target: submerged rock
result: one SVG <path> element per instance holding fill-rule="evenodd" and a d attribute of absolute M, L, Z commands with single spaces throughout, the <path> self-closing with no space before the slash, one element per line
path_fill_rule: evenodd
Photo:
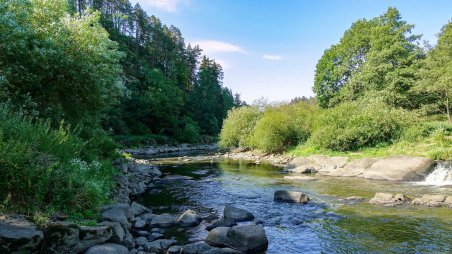
<path fill-rule="evenodd" d="M 199 225 L 202 220 L 202 219 L 196 212 L 191 210 L 187 210 L 181 215 L 177 218 L 176 222 L 182 226 L 185 227 L 189 227 Z"/>
<path fill-rule="evenodd" d="M 282 178 L 286 180 L 299 181 L 313 181 L 318 180 L 317 178 L 309 176 L 297 175 L 293 175 L 289 176 L 285 176 Z"/>
<path fill-rule="evenodd" d="M 23 216 L 0 216 L 0 253 L 11 253 L 16 252 L 23 253 L 32 252 L 39 246 L 43 239 L 43 231 L 37 230 L 35 225 L 29 221 Z"/>
<path fill-rule="evenodd" d="M 309 197 L 305 194 L 301 192 L 290 191 L 284 190 L 279 190 L 274 193 L 274 201 L 281 202 L 300 203 L 304 204 L 310 201 Z"/>
<path fill-rule="evenodd" d="M 236 222 L 250 221 L 254 219 L 254 215 L 251 213 L 243 209 L 242 209 L 227 205 L 224 209 L 223 217 L 226 219 L 232 220 Z"/>
<path fill-rule="evenodd" d="M 237 223 L 232 219 L 221 219 L 219 220 L 214 222 L 210 225 L 206 227 L 206 230 L 209 231 L 217 227 L 231 227 L 237 225 Z"/>

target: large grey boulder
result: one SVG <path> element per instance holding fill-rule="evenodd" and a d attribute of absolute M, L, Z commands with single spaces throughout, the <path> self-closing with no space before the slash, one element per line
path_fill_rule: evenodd
<path fill-rule="evenodd" d="M 32 252 L 39 246 L 43 239 L 43 231 L 37 230 L 35 225 L 29 221 L 23 216 L 14 216 L 4 215 L 0 217 L 0 253 L 12 253 L 16 252 L 23 253 Z"/>
<path fill-rule="evenodd" d="M 290 191 L 284 190 L 279 190 L 274 193 L 274 201 L 279 202 L 299 203 L 305 204 L 306 203 L 310 201 L 309 197 L 305 194 L 301 192 Z"/>
<path fill-rule="evenodd" d="M 254 219 L 254 215 L 251 213 L 243 209 L 242 209 L 227 205 L 224 209 L 223 216 L 226 219 L 234 220 L 236 222 L 250 221 Z"/>
<path fill-rule="evenodd" d="M 185 227 L 189 227 L 199 225 L 202 220 L 202 219 L 195 211 L 191 210 L 187 210 L 181 215 L 177 218 L 176 222 L 182 226 Z"/>
<path fill-rule="evenodd" d="M 391 157 L 379 159 L 375 162 L 367 169 L 365 169 L 362 175 L 359 176 L 369 179 L 386 180 L 395 181 L 419 181 L 425 179 L 426 175 L 432 170 L 436 163 L 432 160 L 427 158 L 422 157 L 408 156 L 394 156 Z"/>
<path fill-rule="evenodd" d="M 125 237 L 125 231 L 119 222 L 104 221 L 99 223 L 98 224 L 98 225 L 109 226 L 112 230 L 112 236 L 110 239 L 111 242 L 118 243 L 122 243 Z"/>
<path fill-rule="evenodd" d="M 229 239 L 229 243 L 228 247 L 247 253 L 254 253 L 264 251 L 268 248 L 268 239 L 266 235 L 265 231 L 263 227 L 259 225 L 239 225 L 233 227 L 228 230 L 227 235 Z"/>
<path fill-rule="evenodd" d="M 129 253 L 128 249 L 124 246 L 112 243 L 105 243 L 103 244 L 95 245 L 86 250 L 85 254 L 127 254 Z"/>
<path fill-rule="evenodd" d="M 217 227 L 209 231 L 207 238 L 205 240 L 209 245 L 217 247 L 225 247 L 230 245 L 230 242 L 226 232 L 228 232 L 230 228 L 228 227 Z"/>
<path fill-rule="evenodd" d="M 173 215 L 167 214 L 161 214 L 163 215 L 158 215 L 153 218 L 150 224 L 152 226 L 150 227 L 155 227 L 164 228 L 171 227 L 175 225 L 175 219 Z"/>
<path fill-rule="evenodd" d="M 130 226 L 129 220 L 133 219 L 133 213 L 132 213 L 128 204 L 116 204 L 118 205 L 114 205 L 102 212 L 101 217 L 105 220 L 109 221 L 118 222 L 125 228 L 129 228 Z"/>
<path fill-rule="evenodd" d="M 268 239 L 266 235 L 265 231 L 263 227 L 259 225 L 239 225 L 230 228 L 226 227 L 218 227 L 211 230 L 208 234 L 206 239 L 206 243 L 215 247 L 229 247 L 242 252 L 249 253 L 254 253 L 266 250 L 268 246 Z"/>
<path fill-rule="evenodd" d="M 45 240 L 42 249 L 42 253 L 79 253 L 94 245 L 104 242 L 110 239 L 112 235 L 112 229 L 108 226 L 78 226 L 74 224 L 66 222 L 56 222 L 49 225 L 44 232 Z"/>
<path fill-rule="evenodd" d="M 336 170 L 328 173 L 328 175 L 333 176 L 354 177 L 359 177 L 364 174 L 364 171 L 370 168 L 378 159 L 374 158 L 360 158 L 362 159 L 357 159 L 352 161 L 348 163 L 343 167 Z"/>

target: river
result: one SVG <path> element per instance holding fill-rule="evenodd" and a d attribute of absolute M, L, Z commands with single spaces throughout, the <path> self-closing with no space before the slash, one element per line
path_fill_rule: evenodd
<path fill-rule="evenodd" d="M 371 180 L 359 178 L 331 177 L 316 175 L 317 181 L 296 182 L 283 180 L 282 169 L 266 164 L 255 164 L 250 162 L 225 160 L 202 155 L 181 158 L 175 157 L 157 158 L 151 159 L 164 174 L 191 176 L 193 180 L 157 182 L 155 187 L 136 199 L 141 203 L 152 208 L 155 213 L 180 213 L 187 209 L 192 209 L 205 218 L 199 226 L 186 231 L 166 231 L 167 235 L 177 235 L 180 242 L 190 242 L 202 240 L 208 235 L 205 227 L 221 216 L 224 206 L 229 204 L 252 212 L 256 218 L 254 222 L 264 225 L 269 241 L 269 247 L 266 253 L 452 253 L 452 208 L 427 208 L 410 206 L 386 207 L 368 204 L 364 202 L 345 201 L 341 199 L 351 196 L 359 196 L 369 199 L 377 192 L 403 193 L 410 197 L 417 197 L 428 193 L 452 195 L 452 186 L 434 186 Z M 312 200 L 307 205 L 273 202 L 274 191 L 284 189 L 306 192 Z"/>

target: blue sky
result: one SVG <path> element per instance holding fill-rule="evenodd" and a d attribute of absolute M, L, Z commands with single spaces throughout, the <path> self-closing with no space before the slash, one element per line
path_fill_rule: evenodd
<path fill-rule="evenodd" d="M 400 0 L 396 1 L 382 0 L 320 0 L 314 1 L 288 0 L 130 0 L 134 3 L 138 2 L 147 12 L 160 18 L 164 24 L 176 26 L 180 29 L 187 43 L 199 44 L 206 55 L 214 59 L 222 65 L 225 73 L 224 85 L 241 94 L 242 98 L 250 103 L 254 100 L 263 97 L 273 101 L 289 100 L 298 96 L 313 96 L 312 88 L 316 63 L 325 49 L 338 42 L 345 30 L 349 28 L 354 21 L 361 18 L 369 19 L 384 13 L 389 6 L 396 7 L 407 22 L 415 25 L 414 34 L 423 34 L 423 38 L 431 43 L 436 43 L 436 35 L 445 23 L 452 19 L 452 0 Z"/>

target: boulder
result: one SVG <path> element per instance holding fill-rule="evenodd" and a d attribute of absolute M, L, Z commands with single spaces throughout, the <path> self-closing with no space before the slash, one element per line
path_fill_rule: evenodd
<path fill-rule="evenodd" d="M 452 196 L 447 196 L 447 197 L 444 202 L 444 205 L 449 206 L 447 207 L 452 208 Z"/>
<path fill-rule="evenodd" d="M 170 254 L 177 254 L 181 252 L 182 248 L 182 246 L 175 245 L 177 246 L 170 246 L 172 247 L 168 248 L 167 253 Z"/>
<path fill-rule="evenodd" d="M 409 200 L 404 194 L 398 194 L 394 195 L 390 193 L 376 193 L 374 197 L 368 202 L 371 204 L 383 205 L 388 206 L 402 205 L 403 204 Z"/>
<path fill-rule="evenodd" d="M 295 173 L 313 173 L 317 172 L 317 170 L 321 168 L 321 166 L 317 164 L 316 164 L 307 158 L 303 157 L 296 157 L 286 165 L 285 170 L 285 171 Z"/>
<path fill-rule="evenodd" d="M 332 176 L 353 177 L 358 177 L 365 173 L 364 172 L 364 171 L 371 167 L 377 160 L 378 159 L 372 158 L 364 158 L 360 159 L 354 160 L 348 163 L 343 167 L 328 173 L 328 175 Z"/>
<path fill-rule="evenodd" d="M 230 246 L 229 237 L 228 239 L 227 232 L 228 232 L 230 228 L 228 227 L 217 227 L 209 231 L 207 238 L 205 240 L 209 245 L 217 247 L 223 247 Z"/>
<path fill-rule="evenodd" d="M 313 181 L 318 180 L 317 178 L 309 176 L 297 175 L 293 175 L 289 176 L 285 176 L 282 178 L 286 180 L 297 181 Z"/>
<path fill-rule="evenodd" d="M 254 219 L 254 215 L 251 213 L 243 209 L 242 209 L 227 205 L 224 209 L 223 217 L 226 219 L 234 220 L 236 222 L 250 221 Z"/>
<path fill-rule="evenodd" d="M 175 219 L 173 215 L 167 214 L 161 214 L 163 215 L 158 215 L 152 219 L 151 224 L 150 222 L 151 227 L 157 227 L 164 228 L 171 227 L 175 225 Z"/>
<path fill-rule="evenodd" d="M 138 228 L 137 229 L 146 227 L 148 223 L 140 218 L 139 216 L 135 221 L 134 224 L 134 228 Z"/>
<path fill-rule="evenodd" d="M 127 254 L 129 253 L 128 249 L 124 246 L 118 244 L 110 243 L 105 243 L 103 244 L 95 245 L 89 248 L 85 253 L 86 254 Z"/>
<path fill-rule="evenodd" d="M 266 250 L 268 246 L 268 239 L 266 235 L 265 231 L 263 227 L 259 225 L 239 225 L 231 228 L 227 231 L 227 236 L 229 239 L 229 243 L 228 247 L 247 253 L 255 253 Z"/>
<path fill-rule="evenodd" d="M 130 226 L 129 220 L 133 219 L 133 215 L 128 204 L 118 204 L 112 206 L 108 209 L 102 212 L 101 217 L 105 220 L 109 221 L 118 222 L 125 228 L 129 228 Z"/>
<path fill-rule="evenodd" d="M 196 212 L 191 210 L 187 210 L 181 215 L 177 218 L 176 222 L 182 226 L 185 227 L 189 227 L 199 225 L 202 220 L 202 219 Z"/>
<path fill-rule="evenodd" d="M 122 243 L 125 237 L 125 232 L 120 223 L 118 222 L 102 221 L 104 222 L 101 222 L 97 225 L 109 226 L 112 230 L 112 236 L 110 239 L 111 242 L 118 243 Z"/>
<path fill-rule="evenodd" d="M 11 253 L 16 252 L 23 253 L 32 252 L 39 246 L 42 241 L 44 236 L 42 231 L 36 229 L 36 226 L 25 218 L 24 216 L 2 215 L 4 216 L 0 216 L 0 253 Z"/>
<path fill-rule="evenodd" d="M 44 232 L 45 241 L 42 247 L 42 253 L 79 253 L 94 245 L 105 242 L 111 238 L 112 234 L 112 228 L 108 226 L 78 226 L 74 224 L 66 222 L 56 222 L 49 225 Z"/>
<path fill-rule="evenodd" d="M 159 253 L 169 248 L 173 245 L 176 244 L 176 240 L 175 240 L 162 239 L 151 242 L 147 242 L 144 247 L 145 250 L 149 252 Z"/>
<path fill-rule="evenodd" d="M 419 198 L 414 199 L 412 202 L 413 205 L 418 205 L 430 207 L 438 207 L 444 205 L 445 199 L 446 201 L 446 196 L 442 195 L 436 195 L 426 194 Z"/>
<path fill-rule="evenodd" d="M 427 174 L 431 171 L 436 163 L 432 160 L 427 158 L 422 157 L 408 156 L 395 156 L 379 159 L 375 162 L 368 168 L 364 170 L 363 174 L 359 176 L 369 179 L 386 180 L 395 181 L 420 181 L 424 179 Z"/>
<path fill-rule="evenodd" d="M 279 190 L 274 193 L 274 201 L 280 202 L 299 203 L 305 204 L 310 201 L 309 197 L 305 194 L 301 192 L 290 191 L 284 190 Z"/>
<path fill-rule="evenodd" d="M 214 222 L 210 225 L 206 227 L 206 230 L 209 231 L 217 227 L 231 227 L 237 225 L 237 223 L 232 219 L 221 219 Z"/>

